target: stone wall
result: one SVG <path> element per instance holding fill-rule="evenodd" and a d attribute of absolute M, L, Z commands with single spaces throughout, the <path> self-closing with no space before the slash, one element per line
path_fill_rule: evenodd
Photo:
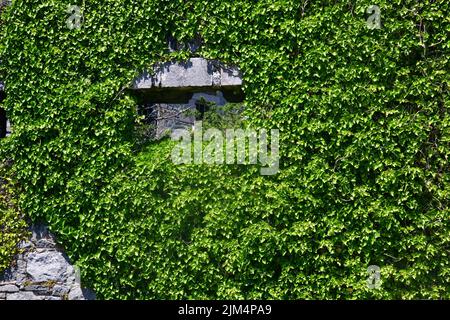
<path fill-rule="evenodd" d="M 32 238 L 19 244 L 22 251 L 15 259 L 11 268 L 5 271 L 3 275 L 0 275 L 0 300 L 88 300 L 95 299 L 95 295 L 89 290 L 81 288 L 78 273 L 74 267 L 70 263 L 67 257 L 58 246 L 54 237 L 50 234 L 45 226 L 34 226 L 31 228 Z"/>

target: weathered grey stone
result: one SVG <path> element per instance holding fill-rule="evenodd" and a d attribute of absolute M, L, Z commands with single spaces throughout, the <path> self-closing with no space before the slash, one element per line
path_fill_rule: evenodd
<path fill-rule="evenodd" d="M 18 246 L 21 249 L 30 249 L 34 246 L 32 242 L 30 241 L 21 241 Z"/>
<path fill-rule="evenodd" d="M 31 278 L 33 282 L 44 282 L 49 281 L 64 282 L 68 275 L 66 274 L 68 262 L 60 252 L 54 251 L 45 251 L 43 252 L 33 252 L 28 255 L 28 260 L 26 269 L 28 274 Z"/>
<path fill-rule="evenodd" d="M 73 286 L 68 295 L 68 299 L 71 300 L 85 300 L 85 298 L 83 294 L 83 292 L 79 286 Z"/>
<path fill-rule="evenodd" d="M 33 235 L 31 241 L 21 243 L 20 247 L 24 250 L 23 254 L 17 255 L 12 267 L 0 275 L 0 300 L 60 300 L 69 298 L 69 292 L 71 298 L 79 300 L 91 299 L 95 299 L 95 294 L 88 290 L 82 290 L 77 279 L 75 268 L 71 266 L 66 256 L 56 248 L 54 237 L 48 231 L 46 227 L 41 226 L 31 228 Z"/>
<path fill-rule="evenodd" d="M 10 284 L 6 285 L 0 285 L 0 292 L 11 293 L 20 291 L 19 290 L 19 288 L 15 285 Z"/>
<path fill-rule="evenodd" d="M 50 239 L 41 239 L 37 241 L 36 242 L 36 247 L 39 248 L 55 248 L 56 245 L 54 241 Z"/>
<path fill-rule="evenodd" d="M 66 273 L 68 277 L 72 277 L 73 275 L 75 278 L 76 273 L 75 275 L 75 269 L 72 265 L 68 264 L 67 263 Z"/>
<path fill-rule="evenodd" d="M 62 297 L 69 294 L 70 288 L 66 286 L 60 285 L 55 285 L 53 288 L 52 296 L 56 296 Z"/>
<path fill-rule="evenodd" d="M 50 295 L 52 292 L 53 290 L 50 286 L 31 284 L 33 285 L 28 285 L 23 287 L 23 290 L 26 291 L 31 291 L 37 294 L 42 295 Z"/>
<path fill-rule="evenodd" d="M 65 283 L 70 286 L 76 282 L 77 280 L 75 276 L 73 275 L 69 275 L 66 280 Z"/>
<path fill-rule="evenodd" d="M 25 270 L 26 268 L 26 257 L 24 255 L 20 255 L 17 257 L 16 264 L 16 268 L 20 270 Z"/>
<path fill-rule="evenodd" d="M 192 58 L 185 62 L 168 62 L 155 66 L 153 74 L 146 71 L 134 81 L 133 89 L 171 88 L 200 88 L 217 87 L 238 86 L 242 86 L 242 76 L 238 69 L 233 67 L 225 68 L 216 61 L 208 60 L 201 58 Z"/>
<path fill-rule="evenodd" d="M 51 253 L 51 254 L 58 251 L 56 248 L 36 248 L 32 251 L 35 253 Z"/>
<path fill-rule="evenodd" d="M 45 298 L 36 295 L 32 292 L 25 291 L 21 291 L 21 292 L 12 293 L 7 295 L 6 300 L 42 300 Z"/>
<path fill-rule="evenodd" d="M 26 280 L 26 273 L 25 275 L 26 270 L 25 269 L 26 263 L 21 261 L 23 257 L 19 255 L 18 260 L 15 261 L 15 265 L 14 265 L 3 272 L 3 274 L 0 274 L 0 285 L 6 282 L 10 283 L 19 284 Z"/>
<path fill-rule="evenodd" d="M 231 86 L 242 86 L 242 76 L 240 72 L 237 68 L 223 68 L 220 70 L 221 76 L 221 85 L 222 87 Z"/>

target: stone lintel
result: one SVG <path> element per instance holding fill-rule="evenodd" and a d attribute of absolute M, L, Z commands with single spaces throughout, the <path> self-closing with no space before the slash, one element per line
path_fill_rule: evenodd
<path fill-rule="evenodd" d="M 167 62 L 154 66 L 154 73 L 150 73 L 146 71 L 136 79 L 133 84 L 132 89 L 139 90 L 173 89 L 188 90 L 211 88 L 241 87 L 242 83 L 242 76 L 239 70 L 235 67 L 226 68 L 215 60 L 207 60 L 203 58 L 192 58 L 185 62 Z"/>

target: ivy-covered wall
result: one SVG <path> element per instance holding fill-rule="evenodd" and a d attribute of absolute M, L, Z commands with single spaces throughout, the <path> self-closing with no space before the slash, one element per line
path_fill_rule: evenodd
<path fill-rule="evenodd" d="M 27 235 L 27 225 L 25 220 L 25 216 L 19 209 L 17 205 L 18 196 L 17 191 L 18 187 L 14 179 L 14 175 L 12 172 L 11 163 L 4 159 L 5 155 L 0 151 L 1 159 L 3 160 L 0 164 L 0 274 L 11 265 L 14 256 L 20 252 L 18 245 L 20 241 L 25 239 Z M 2 149 L 8 149 L 2 142 Z"/>
<path fill-rule="evenodd" d="M 14 126 L 10 151 L 22 190 L 20 206 L 31 218 L 47 223 L 63 243 L 71 259 L 81 267 L 83 281 L 102 298 L 267 298 L 275 299 L 322 298 L 449 298 L 448 281 L 449 275 L 450 124 L 448 91 L 450 3 L 446 0 L 380 0 L 373 4 L 371 0 L 257 0 L 118 0 L 78 1 L 83 17 L 80 28 L 67 28 L 67 0 L 15 0 L 7 11 L 1 33 L 1 75 L 5 77 L 7 98 L 5 104 Z M 135 143 L 135 101 L 125 88 L 138 73 L 156 62 L 188 58 L 189 52 L 167 53 L 168 34 L 182 42 L 200 36 L 204 43 L 198 55 L 239 65 L 244 74 L 248 126 L 280 129 L 280 172 L 274 176 L 260 176 L 257 167 L 227 166 L 174 166 L 170 160 L 171 142 L 163 141 L 139 150 Z M 368 265 L 381 267 L 381 289 L 369 289 L 366 283 Z M 375 4 L 381 8 L 381 29 L 367 28 L 368 6 Z"/>

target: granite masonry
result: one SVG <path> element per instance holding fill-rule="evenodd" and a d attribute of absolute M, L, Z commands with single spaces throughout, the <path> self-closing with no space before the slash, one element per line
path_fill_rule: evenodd
<path fill-rule="evenodd" d="M 31 239 L 21 242 L 20 246 L 22 253 L 16 256 L 11 268 L 0 275 L 0 300 L 91 300 L 95 299 L 95 295 L 92 291 L 82 288 L 80 284 L 79 275 L 76 268 L 71 265 L 68 258 L 58 246 L 53 235 L 48 230 L 45 226 L 40 225 L 31 227 Z"/>

